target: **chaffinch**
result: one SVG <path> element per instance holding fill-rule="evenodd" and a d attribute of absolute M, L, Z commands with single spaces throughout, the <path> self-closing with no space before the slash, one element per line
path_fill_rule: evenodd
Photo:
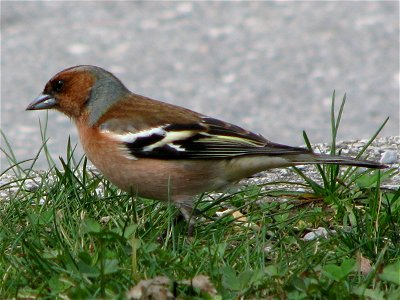
<path fill-rule="evenodd" d="M 236 126 L 181 107 L 155 100 L 130 92 L 119 79 L 109 72 L 99 67 L 87 65 L 81 65 L 62 70 L 48 81 L 42 93 L 28 106 L 27 110 L 55 109 L 65 114 L 73 120 L 77 127 L 83 148 L 89 160 L 113 183 L 121 189 L 143 197 L 164 201 L 172 201 L 179 209 L 186 220 L 190 220 L 194 202 L 194 196 L 207 191 L 219 190 L 238 180 L 267 169 L 305 164 L 339 164 L 372 168 L 384 168 L 385 166 L 376 162 L 346 157 L 316 154 L 306 148 L 294 147 L 274 143 L 259 135 Z"/>

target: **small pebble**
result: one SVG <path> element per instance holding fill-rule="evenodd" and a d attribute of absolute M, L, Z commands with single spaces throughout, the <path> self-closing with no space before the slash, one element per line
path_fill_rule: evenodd
<path fill-rule="evenodd" d="M 266 245 L 264 248 L 264 252 L 267 253 L 271 253 L 273 249 L 273 246 L 271 245 Z"/>
<path fill-rule="evenodd" d="M 39 188 L 39 185 L 35 182 L 32 180 L 30 180 L 26 182 L 24 187 L 25 187 L 26 190 L 30 192 L 33 192 Z"/>
<path fill-rule="evenodd" d="M 311 241 L 314 240 L 319 237 L 327 238 L 328 236 L 328 232 L 325 228 L 321 227 L 318 227 L 318 228 L 304 235 L 303 240 L 307 241 Z"/>
<path fill-rule="evenodd" d="M 394 150 L 386 150 L 382 155 L 380 162 L 384 164 L 393 164 L 397 162 L 398 160 L 398 155 L 396 151 Z"/>

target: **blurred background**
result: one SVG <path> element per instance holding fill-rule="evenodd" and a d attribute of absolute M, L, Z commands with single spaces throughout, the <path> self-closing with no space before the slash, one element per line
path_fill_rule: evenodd
<path fill-rule="evenodd" d="M 64 68 L 80 64 L 93 64 L 109 70 L 122 80 L 130 90 L 150 97 L 179 105 L 228 121 L 257 132 L 276 142 L 297 145 L 303 144 L 302 130 L 306 130 L 312 142 L 326 142 L 330 140 L 330 108 L 332 91 L 336 90 L 338 101 L 347 93 L 347 102 L 338 139 L 368 139 L 389 115 L 390 119 L 381 136 L 399 135 L 399 5 L 398 1 L 320 2 L 120 2 L 73 2 L 63 1 L 23 2 L 1 1 L 1 129 L 9 141 L 18 160 L 33 158 L 42 144 L 38 119 L 45 120 L 47 112 L 25 112 L 25 108 L 41 91 L 49 78 Z M 68 136 L 75 145 L 78 141 L 74 126 L 68 118 L 52 110 L 48 115 L 48 146 L 53 157 L 65 156 Z M 7 159 L 1 153 L 1 170 L 8 167 Z M 47 168 L 44 155 L 40 158 L 37 168 Z M 2 138 L 1 147 L 7 147 Z"/>

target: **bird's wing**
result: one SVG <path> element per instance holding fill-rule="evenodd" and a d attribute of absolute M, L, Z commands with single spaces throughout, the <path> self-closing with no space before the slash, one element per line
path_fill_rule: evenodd
<path fill-rule="evenodd" d="M 166 124 L 159 126 L 140 130 L 110 131 L 108 127 L 108 132 L 112 137 L 120 142 L 125 151 L 133 159 L 144 157 L 162 159 L 222 159 L 253 155 L 268 155 L 272 156 L 294 154 L 300 154 L 311 153 L 307 149 L 282 145 L 273 143 L 258 135 L 231 124 L 215 119 L 203 116 L 199 122 Z"/>

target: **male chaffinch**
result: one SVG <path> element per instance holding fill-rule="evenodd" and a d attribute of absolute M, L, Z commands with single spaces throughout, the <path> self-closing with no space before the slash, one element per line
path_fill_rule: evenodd
<path fill-rule="evenodd" d="M 99 67 L 88 65 L 81 65 L 62 70 L 48 81 L 42 93 L 28 106 L 26 110 L 39 110 L 53 108 L 64 113 L 75 122 L 85 152 L 90 161 L 113 183 L 121 189 L 143 197 L 164 201 L 171 200 L 180 210 L 186 220 L 190 220 L 195 196 L 206 191 L 220 190 L 230 184 L 253 174 L 267 169 L 305 164 L 339 164 L 372 168 L 382 168 L 387 167 L 376 162 L 332 155 L 316 154 L 307 149 L 276 144 L 259 135 L 236 126 L 192 111 L 188 109 L 155 100 L 130 92 L 119 79 L 109 72 Z"/>

